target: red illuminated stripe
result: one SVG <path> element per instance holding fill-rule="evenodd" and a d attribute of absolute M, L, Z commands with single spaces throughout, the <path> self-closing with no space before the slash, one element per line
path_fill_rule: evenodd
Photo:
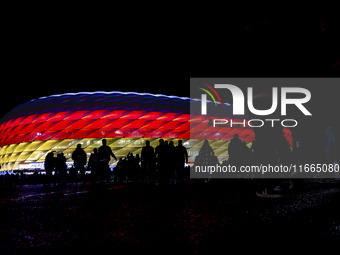
<path fill-rule="evenodd" d="M 46 121 L 52 116 L 55 114 L 52 113 L 44 113 L 46 114 L 42 114 L 42 115 L 37 117 L 32 123 L 42 123 Z"/>
<path fill-rule="evenodd" d="M 134 120 L 139 118 L 147 112 L 143 111 L 133 111 L 131 112 L 126 114 L 120 117 L 122 119 L 130 119 Z"/>
<path fill-rule="evenodd" d="M 171 121 L 175 118 L 180 116 L 182 114 L 174 113 L 167 113 L 157 118 L 157 120 L 166 121 Z"/>
<path fill-rule="evenodd" d="M 97 120 L 96 120 L 92 123 L 87 126 L 88 129 L 99 129 L 105 126 L 110 122 L 111 122 L 111 120 L 105 119 L 99 119 Z"/>
<path fill-rule="evenodd" d="M 136 119 L 138 120 L 134 120 L 126 125 L 120 128 L 127 129 L 136 129 L 140 128 L 144 126 L 150 122 L 150 120 L 146 120 Z"/>
<path fill-rule="evenodd" d="M 81 129 L 85 128 L 85 127 L 95 121 L 93 120 L 83 119 L 79 119 L 81 120 L 78 120 L 74 123 L 64 128 L 67 129 Z"/>
<path fill-rule="evenodd" d="M 21 125 L 30 124 L 36 119 L 40 116 L 38 115 L 31 115 L 27 117 L 22 121 Z"/>
<path fill-rule="evenodd" d="M 116 110 L 114 111 L 113 111 L 110 113 L 102 117 L 102 119 L 117 119 L 121 117 L 122 116 L 128 112 L 126 111 L 120 110 Z"/>
<path fill-rule="evenodd" d="M 73 113 L 65 118 L 64 120 L 78 120 L 82 118 L 88 114 L 92 112 L 89 111 L 77 111 Z"/>
<path fill-rule="evenodd" d="M 97 120 L 106 115 L 107 114 L 108 114 L 112 111 L 104 110 L 96 110 L 83 117 L 83 119 L 88 119 Z"/>
<path fill-rule="evenodd" d="M 13 127 L 20 125 L 21 123 L 26 117 L 20 117 L 18 118 L 14 121 L 13 122 L 11 125 Z M 2 129 L 0 126 L 0 131 Z"/>
<path fill-rule="evenodd" d="M 159 117 L 162 115 L 164 115 L 164 113 L 158 112 L 150 112 L 146 114 L 145 115 L 140 117 L 140 119 L 153 120 L 157 119 Z"/>
<path fill-rule="evenodd" d="M 63 120 L 68 116 L 72 114 L 72 112 L 59 112 L 48 120 L 49 121 L 53 122 L 54 121 L 59 121 Z"/>
<path fill-rule="evenodd" d="M 190 114 L 186 114 L 155 112 L 135 111 L 130 112 L 121 110 L 110 111 L 104 110 L 98 110 L 94 111 L 84 111 L 51 113 L 47 113 L 40 115 L 32 115 L 10 120 L 0 126 L 0 146 L 25 142 L 50 140 L 53 139 L 73 139 L 110 137 L 117 138 L 127 137 L 136 138 L 166 138 L 224 140 L 229 140 L 233 138 L 234 134 L 239 134 L 242 140 L 248 142 L 253 141 L 255 137 L 253 131 L 249 129 L 242 129 L 222 127 L 216 127 L 208 126 L 209 117 L 200 115 L 190 118 Z M 290 129 L 284 128 L 283 133 L 290 146 L 292 146 L 292 135 Z"/>

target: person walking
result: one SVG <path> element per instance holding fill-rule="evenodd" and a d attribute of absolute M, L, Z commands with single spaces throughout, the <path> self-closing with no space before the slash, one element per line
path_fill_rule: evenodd
<path fill-rule="evenodd" d="M 187 150 L 182 144 L 182 140 L 180 140 L 179 139 L 178 144 L 175 148 L 175 158 L 177 174 L 177 178 L 181 180 L 185 179 L 185 163 L 188 163 L 188 155 Z"/>
<path fill-rule="evenodd" d="M 142 172 L 142 180 L 145 181 L 148 179 L 150 180 L 154 178 L 155 158 L 154 148 L 151 146 L 150 145 L 150 141 L 146 140 L 148 141 L 145 142 L 146 146 L 142 148 L 141 156 Z"/>
<path fill-rule="evenodd" d="M 155 156 L 157 164 L 158 176 L 158 177 L 160 181 L 163 177 L 166 166 L 166 144 L 165 146 L 164 141 L 162 138 L 159 140 L 159 144 L 155 149 Z"/>
<path fill-rule="evenodd" d="M 111 155 L 117 162 L 117 159 L 112 150 L 108 145 L 107 147 L 107 141 L 108 140 L 104 139 L 102 141 L 102 146 L 100 146 L 98 150 L 100 162 L 100 169 L 102 176 L 103 174 L 104 179 L 106 179 L 107 183 L 109 182 L 109 178 L 111 174 L 111 170 L 109 167 L 109 162 L 111 158 Z"/>
<path fill-rule="evenodd" d="M 51 182 L 52 174 L 53 171 L 55 166 L 54 154 L 54 151 L 53 151 L 49 153 L 48 153 L 45 159 L 44 167 L 45 167 L 46 174 L 45 179 L 44 186 L 49 186 Z"/>
<path fill-rule="evenodd" d="M 333 163 L 335 159 L 336 150 L 335 143 L 335 136 L 333 132 L 333 127 L 330 125 L 329 124 L 324 134 L 326 138 L 326 145 L 324 149 L 325 153 L 326 162 L 329 163 Z"/>
<path fill-rule="evenodd" d="M 65 177 L 67 168 L 66 161 L 66 159 L 63 153 L 59 153 L 57 156 L 56 163 L 56 172 L 58 172 L 59 176 L 59 183 L 61 186 L 65 186 L 66 185 L 66 181 Z"/>
<path fill-rule="evenodd" d="M 90 157 L 89 160 L 89 165 L 91 172 L 91 184 L 96 184 L 97 179 L 100 165 L 98 150 L 97 148 L 94 148 L 93 152 Z"/>
<path fill-rule="evenodd" d="M 86 164 L 87 159 L 85 151 L 81 148 L 81 144 L 78 144 L 76 149 L 72 154 L 72 158 L 74 162 L 74 164 L 76 175 L 77 175 L 79 169 L 81 175 L 81 179 L 84 183 L 85 181 L 84 177 L 85 173 L 85 169 L 84 167 Z M 76 186 L 78 185 L 78 181 L 76 179 Z"/>

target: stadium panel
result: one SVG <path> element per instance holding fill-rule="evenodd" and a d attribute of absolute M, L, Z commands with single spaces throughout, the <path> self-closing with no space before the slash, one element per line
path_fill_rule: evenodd
<path fill-rule="evenodd" d="M 3 117 L 0 122 L 0 159 L 1 171 L 33 168 L 43 168 L 43 163 L 48 152 L 53 151 L 57 153 L 63 152 L 68 162 L 72 162 L 71 155 L 77 144 L 81 144 L 88 156 L 92 153 L 94 148 L 100 147 L 102 138 L 106 138 L 108 144 L 118 158 L 125 157 L 130 151 L 133 155 L 140 154 L 146 140 L 150 141 L 151 146 L 156 147 L 161 137 L 166 141 L 174 141 L 175 147 L 179 139 L 183 140 L 183 145 L 188 149 L 189 161 L 194 163 L 194 159 L 203 143 L 204 139 L 208 140 L 220 162 L 228 157 L 228 144 L 235 134 L 239 134 L 240 139 L 247 142 L 248 147 L 255 138 L 252 129 L 243 128 L 212 127 L 208 125 L 209 117 L 190 113 L 190 98 L 143 93 L 127 92 L 82 92 L 48 96 L 30 101 L 15 108 Z M 284 129 L 284 135 L 292 147 L 292 141 L 290 129 Z M 110 165 L 114 165 L 118 162 L 111 161 Z"/>

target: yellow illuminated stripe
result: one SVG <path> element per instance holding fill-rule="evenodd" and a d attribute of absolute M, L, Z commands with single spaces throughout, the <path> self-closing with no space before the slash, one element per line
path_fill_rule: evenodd
<path fill-rule="evenodd" d="M 3 163 L 8 163 L 9 157 L 9 155 L 4 155 L 3 158 Z"/>
<path fill-rule="evenodd" d="M 59 140 L 39 141 L 9 145 L 2 148 L 0 154 L 4 153 L 4 155 L 0 155 L 1 170 L 17 170 L 19 163 L 40 162 L 44 162 L 47 154 L 52 150 L 56 151 L 55 156 L 60 152 L 63 152 L 69 163 L 72 162 L 71 156 L 77 145 L 77 144 L 81 143 L 89 159 L 90 153 L 93 153 L 93 148 L 99 148 L 102 144 L 102 138 L 85 138 L 83 139 L 71 139 Z M 155 147 L 159 145 L 159 138 L 106 138 L 110 147 L 111 147 L 117 157 L 125 157 L 130 151 L 135 157 L 137 153 L 140 154 L 142 149 L 145 145 L 145 141 L 149 140 L 152 147 Z M 207 140 L 214 150 L 215 154 L 220 161 L 229 156 L 227 149 L 230 141 L 223 141 Z M 182 139 L 184 145 L 188 150 L 189 157 L 197 156 L 205 140 L 197 139 Z M 164 141 L 173 141 L 176 147 L 179 139 L 165 138 Z M 116 165 L 117 161 L 111 160 L 109 165 Z M 246 145 L 251 146 L 251 142 Z M 13 153 L 7 153 L 11 151 Z"/>
<path fill-rule="evenodd" d="M 61 150 L 66 149 L 73 145 L 77 143 L 80 139 L 66 139 L 64 140 L 56 146 L 52 148 L 55 150 Z"/>
<path fill-rule="evenodd" d="M 8 146 L 7 145 L 2 147 L 1 147 L 0 151 L 0 155 L 5 155 L 6 151 Z"/>
<path fill-rule="evenodd" d="M 61 140 L 51 140 L 47 141 L 39 147 L 39 150 L 50 150 L 54 147 L 58 145 L 57 144 L 61 142 Z"/>
<path fill-rule="evenodd" d="M 47 152 L 45 151 L 34 151 L 27 159 L 26 161 L 35 161 L 40 159 L 43 155 L 47 154 Z"/>
<path fill-rule="evenodd" d="M 40 146 L 40 145 L 44 143 L 44 141 L 34 141 L 36 142 L 32 142 L 23 150 L 26 151 L 33 151 L 37 150 Z"/>
<path fill-rule="evenodd" d="M 120 138 L 122 139 L 118 139 L 112 143 L 111 144 L 110 146 L 113 147 L 123 147 L 127 146 L 132 143 L 137 139 L 133 138 Z"/>
<path fill-rule="evenodd" d="M 16 161 L 24 161 L 33 153 L 31 152 L 22 152 L 19 157 L 18 157 Z"/>
<path fill-rule="evenodd" d="M 68 148 L 76 149 L 77 145 L 77 144 L 81 144 L 83 149 L 84 148 L 91 147 L 91 145 L 98 142 L 98 147 L 102 145 L 101 139 L 95 138 L 87 138 L 83 139 L 79 141 L 73 145 Z"/>
<path fill-rule="evenodd" d="M 13 153 L 13 152 L 18 145 L 19 144 L 13 144 L 9 145 L 9 146 L 6 151 L 6 154 L 10 154 Z"/>
<path fill-rule="evenodd" d="M 15 162 L 17 158 L 18 158 L 20 154 L 18 153 L 14 153 L 10 155 L 12 156 L 9 157 L 9 161 L 7 162 Z"/>
<path fill-rule="evenodd" d="M 21 143 L 15 148 L 14 152 L 23 152 L 26 147 L 29 146 L 30 143 L 28 142 L 24 142 L 26 143 Z"/>

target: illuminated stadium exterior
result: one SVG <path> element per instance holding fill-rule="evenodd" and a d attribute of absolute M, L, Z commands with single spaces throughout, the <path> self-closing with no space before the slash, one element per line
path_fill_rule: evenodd
<path fill-rule="evenodd" d="M 0 122 L 0 159 L 1 171 L 35 168 L 44 168 L 43 163 L 48 152 L 53 151 L 57 153 L 63 152 L 70 165 L 72 161 L 71 156 L 77 145 L 81 144 L 88 156 L 92 153 L 94 148 L 100 147 L 102 138 L 107 138 L 107 143 L 112 149 L 117 158 L 124 157 L 130 152 L 134 155 L 139 154 L 147 139 L 152 147 L 157 147 L 160 137 L 167 141 L 173 140 L 176 147 L 179 138 L 183 141 L 183 145 L 188 149 L 189 162 L 193 162 L 201 147 L 204 139 L 208 140 L 220 162 L 228 157 L 228 144 L 235 134 L 239 134 L 240 139 L 247 142 L 249 147 L 254 139 L 254 131 L 248 128 L 230 128 L 212 127 L 208 125 L 209 117 L 198 114 L 194 116 L 190 113 L 190 98 L 173 96 L 157 95 L 146 93 L 124 92 L 80 92 L 49 96 L 30 101 L 15 108 L 3 117 Z M 284 135 L 292 147 L 292 139 L 290 130 L 284 129 Z M 115 165 L 116 163 L 113 159 L 110 164 Z"/>

